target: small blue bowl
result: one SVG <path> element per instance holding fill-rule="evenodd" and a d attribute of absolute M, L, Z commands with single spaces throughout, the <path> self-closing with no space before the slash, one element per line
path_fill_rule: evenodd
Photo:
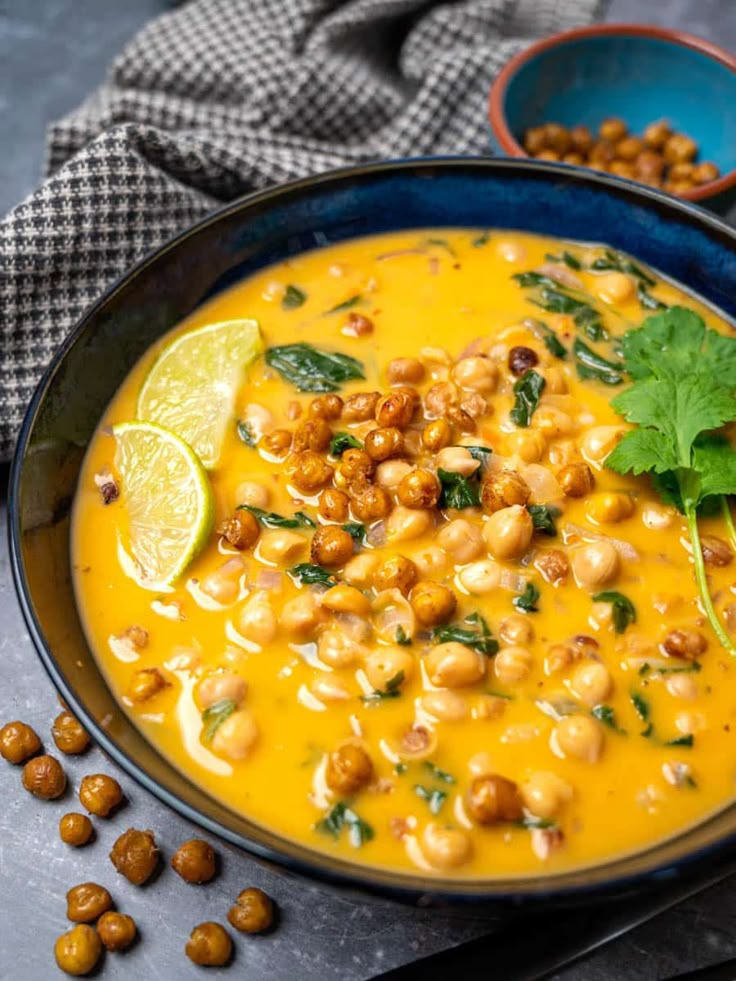
<path fill-rule="evenodd" d="M 568 126 L 583 123 L 595 131 L 604 118 L 614 116 L 624 119 L 633 133 L 641 133 L 647 124 L 664 117 L 674 128 L 693 138 L 699 146 L 699 159 L 717 163 L 722 176 L 717 180 L 681 193 L 680 197 L 704 203 L 722 213 L 736 201 L 736 112 L 736 57 L 721 48 L 694 36 L 655 26 L 616 24 L 585 27 L 553 35 L 525 49 L 507 63 L 491 89 L 489 115 L 496 148 L 513 157 L 528 156 L 522 146 L 523 134 L 528 128 L 552 121 Z"/>

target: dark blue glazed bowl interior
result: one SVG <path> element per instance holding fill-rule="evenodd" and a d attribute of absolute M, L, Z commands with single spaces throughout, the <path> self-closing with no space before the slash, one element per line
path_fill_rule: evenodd
<path fill-rule="evenodd" d="M 641 133 L 648 123 L 665 117 L 676 130 L 684 131 L 699 144 L 700 159 L 715 162 L 724 174 L 736 167 L 736 114 L 729 109 L 736 104 L 736 73 L 700 51 L 656 37 L 604 34 L 565 40 L 529 58 L 508 82 L 504 107 L 507 125 L 520 144 L 527 128 L 551 120 L 570 126 L 580 122 L 595 130 L 605 117 L 618 116 L 626 120 L 632 132 Z"/>
<path fill-rule="evenodd" d="M 69 512 L 83 452 L 105 407 L 130 368 L 150 344 L 210 296 L 260 267 L 305 250 L 358 236 L 390 230 L 442 226 L 518 229 L 574 239 L 602 241 L 636 255 L 736 319 L 736 231 L 696 208 L 604 176 L 528 161 L 443 159 L 369 165 L 320 176 L 252 195 L 221 210 L 139 264 L 90 309 L 56 357 L 33 397 L 24 423 L 11 476 L 10 527 L 12 562 L 19 597 L 37 650 L 62 696 L 87 725 L 100 745 L 145 787 L 192 820 L 262 858 L 314 876 L 410 900 L 504 904 L 570 902 L 665 882 L 725 858 L 736 850 L 736 806 L 732 806 L 674 838 L 635 855 L 564 873 L 515 879 L 456 880 L 365 868 L 309 850 L 239 816 L 198 788 L 154 750 L 122 711 L 102 678 L 86 642 L 75 607 L 69 561 Z"/>

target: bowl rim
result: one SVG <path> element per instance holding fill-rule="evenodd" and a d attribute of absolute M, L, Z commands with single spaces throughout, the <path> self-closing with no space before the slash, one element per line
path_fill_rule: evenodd
<path fill-rule="evenodd" d="M 23 466 L 35 418 L 50 382 L 87 326 L 119 291 L 126 288 L 149 266 L 199 232 L 254 205 L 267 204 L 312 189 L 366 177 L 408 171 L 419 177 L 433 176 L 434 171 L 516 172 L 584 185 L 599 185 L 627 198 L 638 196 L 703 226 L 736 249 L 736 229 L 713 214 L 647 186 L 625 181 L 608 174 L 529 159 L 444 156 L 407 158 L 350 165 L 251 192 L 221 206 L 148 253 L 115 279 L 94 303 L 86 308 L 57 350 L 35 388 L 22 422 L 10 469 L 7 517 L 10 565 L 17 598 L 31 639 L 45 670 L 71 711 L 81 720 L 99 747 L 143 788 L 183 817 L 250 855 L 312 879 L 333 885 L 422 905 L 477 904 L 494 911 L 545 906 L 552 898 L 558 906 L 576 904 L 692 876 L 727 857 L 736 859 L 736 829 L 694 848 L 629 870 L 615 868 L 636 859 L 646 862 L 647 856 L 663 845 L 674 844 L 694 829 L 716 818 L 729 804 L 667 838 L 640 849 L 556 873 L 492 878 L 450 878 L 357 863 L 313 848 L 266 828 L 278 844 L 272 845 L 248 837 L 211 817 L 157 782 L 137 760 L 121 747 L 87 710 L 59 666 L 34 611 L 23 567 L 19 499 Z M 175 765 L 149 741 L 152 751 L 176 771 Z M 108 683 L 100 671 L 102 684 Z"/>
<path fill-rule="evenodd" d="M 521 157 L 531 159 L 515 138 L 507 122 L 505 107 L 507 91 L 512 80 L 522 66 L 544 52 L 572 41 L 603 36 L 642 37 L 653 38 L 695 51 L 719 63 L 736 75 L 736 55 L 706 39 L 690 33 L 657 25 L 630 23 L 588 25 L 555 33 L 531 44 L 508 60 L 491 85 L 488 104 L 488 114 L 491 128 L 503 151 L 512 157 Z M 704 201 L 736 186 L 736 166 L 708 184 L 688 190 L 677 196 L 678 200 Z"/>

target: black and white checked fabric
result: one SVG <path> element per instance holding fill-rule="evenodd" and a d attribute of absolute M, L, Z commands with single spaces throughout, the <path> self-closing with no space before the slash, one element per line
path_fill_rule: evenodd
<path fill-rule="evenodd" d="M 148 24 L 114 62 L 107 82 L 74 112 L 49 128 L 48 179 L 0 224 L 0 460 L 9 458 L 26 403 L 51 354 L 88 304 L 133 262 L 220 204 L 249 190 L 315 172 L 368 159 L 442 153 L 488 154 L 486 104 L 490 82 L 506 60 L 536 37 L 595 19 L 603 0 L 458 0 L 441 3 L 424 0 L 194 0 Z"/>

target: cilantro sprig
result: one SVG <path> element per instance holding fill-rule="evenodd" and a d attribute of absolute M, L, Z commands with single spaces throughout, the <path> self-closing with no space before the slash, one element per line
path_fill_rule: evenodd
<path fill-rule="evenodd" d="M 626 434 L 606 460 L 606 466 L 619 473 L 650 474 L 664 500 L 678 507 L 686 517 L 692 549 L 695 574 L 703 608 L 721 645 L 736 657 L 736 648 L 718 618 L 709 592 L 697 518 L 699 509 L 707 499 L 736 493 L 736 452 L 718 430 L 736 419 L 736 339 L 707 328 L 699 314 L 682 307 L 674 307 L 648 318 L 640 328 L 628 331 L 621 340 L 624 366 L 634 383 L 612 400 L 612 406 L 637 428 Z"/>

